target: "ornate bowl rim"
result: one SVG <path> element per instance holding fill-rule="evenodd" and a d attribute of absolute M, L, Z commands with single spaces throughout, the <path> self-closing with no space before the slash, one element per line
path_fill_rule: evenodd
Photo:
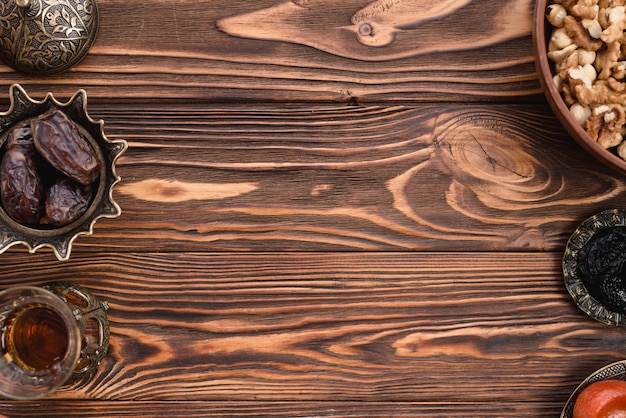
<path fill-rule="evenodd" d="M 579 308 L 594 319 L 609 325 L 618 326 L 622 326 L 626 325 L 626 314 L 610 310 L 601 303 L 591 296 L 581 279 L 577 273 L 577 260 L 580 249 L 598 232 L 603 229 L 618 226 L 626 226 L 626 210 L 618 209 L 609 209 L 601 212 L 587 219 L 581 223 L 571 236 L 567 242 L 562 262 L 565 285 L 570 295 Z"/>
<path fill-rule="evenodd" d="M 115 165 L 120 156 L 128 149 L 126 140 L 109 140 L 104 133 L 104 121 L 91 119 L 87 111 L 87 93 L 81 88 L 66 102 L 59 102 L 49 91 L 43 100 L 33 100 L 19 84 L 13 84 L 10 88 L 10 106 L 7 112 L 0 112 L 0 151 L 4 146 L 6 135 L 11 127 L 30 118 L 36 117 L 51 108 L 59 109 L 70 117 L 90 142 L 103 161 L 98 187 L 93 201 L 85 214 L 75 221 L 65 226 L 52 229 L 37 229 L 21 225 L 9 217 L 0 205 L 0 254 L 16 244 L 24 244 L 31 254 L 43 247 L 51 248 L 58 259 L 63 262 L 69 259 L 73 242 L 79 235 L 92 235 L 94 225 L 99 218 L 114 218 L 121 215 L 121 209 L 112 197 L 113 187 L 122 180 L 116 172 Z"/>

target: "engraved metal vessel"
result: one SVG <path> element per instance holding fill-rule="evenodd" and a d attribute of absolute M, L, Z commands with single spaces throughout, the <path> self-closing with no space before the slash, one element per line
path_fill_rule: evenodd
<path fill-rule="evenodd" d="M 93 148 L 101 162 L 100 174 L 94 186 L 94 194 L 86 211 L 78 218 L 67 225 L 56 227 L 23 225 L 11 218 L 0 203 L 0 253 L 17 244 L 24 244 L 31 253 L 42 247 L 52 248 L 58 260 L 68 260 L 74 240 L 81 235 L 91 235 L 94 225 L 100 217 L 115 218 L 121 214 L 121 209 L 112 198 L 113 186 L 121 180 L 116 172 L 115 165 L 119 157 L 124 153 L 128 146 L 126 140 L 109 140 L 104 133 L 104 121 L 94 121 L 87 113 L 87 96 L 84 90 L 77 91 L 67 103 L 58 102 L 50 92 L 44 100 L 38 101 L 31 99 L 20 85 L 12 85 L 10 91 L 11 106 L 9 110 L 0 114 L 0 159 L 5 152 L 7 136 L 11 128 L 25 123 L 52 108 L 62 111 L 74 122 Z"/>
<path fill-rule="evenodd" d="M 614 228 L 626 228 L 626 210 L 620 209 L 612 209 L 603 211 L 587 219 L 581 223 L 568 240 L 562 262 L 565 285 L 567 290 L 578 307 L 593 319 L 611 326 L 626 326 L 626 312 L 612 308 L 593 295 L 602 293 L 598 283 L 585 283 L 584 278 L 580 276 L 579 266 L 583 261 L 581 254 L 585 253 L 583 249 L 597 236 Z M 600 266 L 603 270 L 601 274 L 615 282 L 615 286 L 610 287 L 610 292 L 621 299 L 626 298 L 626 283 L 624 275 L 626 271 L 626 263 L 623 263 L 626 258 L 620 250 L 620 257 L 616 258 L 609 254 L 595 254 L 594 259 L 601 261 Z M 625 245 L 622 241 L 618 245 Z"/>
<path fill-rule="evenodd" d="M 96 38 L 98 26 L 98 8 L 95 0 L 0 0 L 0 58 L 8 65 L 21 72 L 40 75 L 54 74 L 67 70 L 84 58 Z"/>

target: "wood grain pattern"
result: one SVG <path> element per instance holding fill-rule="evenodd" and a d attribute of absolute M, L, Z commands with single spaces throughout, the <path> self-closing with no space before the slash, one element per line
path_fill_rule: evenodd
<path fill-rule="evenodd" d="M 97 296 L 109 302 L 112 337 L 111 350 L 94 380 L 57 393 L 54 400 L 91 399 L 125 401 L 171 401 L 162 405 L 164 413 L 175 414 L 176 401 L 236 402 L 276 402 L 288 411 L 290 401 L 333 403 L 337 397 L 350 402 L 380 402 L 379 409 L 398 401 L 399 412 L 422 411 L 429 417 L 448 411 L 452 417 L 477 405 L 485 417 L 503 405 L 510 405 L 509 416 L 523 411 L 525 416 L 555 415 L 579 381 L 598 367 L 621 358 L 625 338 L 621 329 L 611 329 L 592 320 L 576 308 L 564 290 L 560 270 L 560 253 L 320 253 L 282 254 L 159 253 L 125 254 L 106 253 L 95 256 L 75 256 L 63 265 L 37 255 L 6 254 L 0 285 L 34 284 L 47 280 L 74 279 L 94 290 Z M 340 416 L 348 404 L 336 412 L 328 411 L 328 416 Z M 19 404 L 5 403 L 12 409 Z"/>
<path fill-rule="evenodd" d="M 399 417 L 441 417 L 464 418 L 475 415 L 479 409 L 482 417 L 517 418 L 522 416 L 545 417 L 557 417 L 560 406 L 555 403 L 548 403 L 539 408 L 532 404 L 521 402 L 514 403 L 464 404 L 440 404 L 412 402 L 326 402 L 322 401 L 308 402 L 267 402 L 263 401 L 211 402 L 178 401 L 174 402 L 139 402 L 127 401 L 105 402 L 89 401 L 93 408 L 85 410 L 83 401 L 50 400 L 45 402 L 24 402 L 20 404 L 0 402 L 0 409 L 14 418 L 32 416 L 28 411 L 33 411 L 50 418 L 78 417 L 82 418 L 110 416 L 123 417 L 179 417 L 183 416 L 206 417 L 239 417 L 243 416 L 264 417 L 357 417 L 361 418 L 378 417 L 394 418 Z"/>
<path fill-rule="evenodd" d="M 97 38 L 87 57 L 69 72 L 45 78 L 18 74 L 8 67 L 0 64 L 0 98 L 13 82 L 21 83 L 30 93 L 43 94 L 52 89 L 55 94 L 70 96 L 77 87 L 86 89 L 90 97 L 105 100 L 123 100 L 188 99 L 226 102 L 235 100 L 290 101 L 332 101 L 347 102 L 355 98 L 359 100 L 413 101 L 436 100 L 502 100 L 509 97 L 526 100 L 540 92 L 535 70 L 530 39 L 532 6 L 530 0 L 501 2 L 490 0 L 472 1 L 462 14 L 443 21 L 426 23 L 406 39 L 404 35 L 390 46 L 374 48 L 360 44 L 352 34 L 344 40 L 334 40 L 330 43 L 344 48 L 344 56 L 354 49 L 348 39 L 361 46 L 358 53 L 359 60 L 326 53 L 314 48 L 294 43 L 244 39 L 220 31 L 217 21 L 270 6 L 277 2 L 270 0 L 250 2 L 225 0 L 198 2 L 194 1 L 148 0 L 138 3 L 121 0 L 99 0 L 100 26 Z M 328 24 L 349 26 L 353 14 L 371 2 L 353 0 L 349 2 L 332 2 L 332 8 L 326 7 L 321 16 L 309 13 L 306 22 L 301 22 L 296 31 L 315 43 L 321 33 L 331 34 Z M 363 61 L 376 54 L 391 54 L 381 62 Z M 403 58 L 406 42 L 410 42 L 409 57 Z M 470 27 L 477 36 L 465 36 Z M 323 19 L 334 20 L 324 24 Z M 253 29 L 260 30 L 259 23 Z"/>
<path fill-rule="evenodd" d="M 464 1 L 382 0 L 364 0 L 344 1 L 339 5 L 329 0 L 298 0 L 294 1 L 280 1 L 266 8 L 260 8 L 218 20 L 217 27 L 227 34 L 244 38 L 268 40 L 306 45 L 337 56 L 364 61 L 388 61 L 424 55 L 428 53 L 478 49 L 498 43 L 502 43 L 527 35 L 527 29 L 531 22 L 531 1 L 508 1 L 489 4 L 493 7 L 492 13 L 485 16 L 484 11 L 487 3 Z M 485 24 L 480 26 L 466 26 L 467 21 L 477 21 L 482 18 Z"/>
<path fill-rule="evenodd" d="M 7 109 L 9 85 L 20 82 L 31 96 L 41 99 L 49 90 L 62 102 L 81 88 L 87 90 L 90 116 L 104 120 L 107 137 L 127 140 L 130 147 L 117 166 L 123 181 L 113 190 L 123 216 L 97 221 L 93 235 L 76 240 L 70 261 L 59 263 L 49 250 L 31 254 L 16 246 L 1 255 L 0 288 L 58 280 L 75 280 L 110 303 L 111 349 L 93 380 L 78 382 L 39 402 L 0 401 L 0 416 L 119 417 L 181 416 L 390 417 L 556 417 L 572 390 L 591 372 L 624 356 L 625 332 L 594 322 L 576 308 L 564 288 L 560 264 L 565 241 L 582 220 L 602 210 L 626 206 L 625 178 L 593 161 L 565 133 L 542 97 L 536 74 L 531 37 L 532 0 L 409 0 L 285 1 L 99 0 L 100 33 L 87 58 L 67 73 L 46 77 L 20 75 L 0 63 L 0 103 Z"/>
<path fill-rule="evenodd" d="M 94 236 L 77 239 L 75 248 L 111 251 L 120 249 L 181 251 L 188 250 L 377 250 L 561 250 L 578 223 L 602 209 L 625 206 L 624 179 L 595 162 L 567 136 L 545 107 L 525 106 L 334 106 L 244 106 L 196 107 L 188 106 L 154 107 L 93 106 L 92 114 L 106 120 L 105 130 L 112 139 L 126 138 L 130 147 L 117 166 L 123 181 L 113 192 L 124 213 L 118 219 L 97 221 Z"/>

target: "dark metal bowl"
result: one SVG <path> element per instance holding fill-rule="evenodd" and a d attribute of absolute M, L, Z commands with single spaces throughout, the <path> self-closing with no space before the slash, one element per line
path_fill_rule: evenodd
<path fill-rule="evenodd" d="M 92 235 L 94 223 L 101 217 L 114 218 L 121 214 L 121 210 L 112 197 L 112 187 L 121 180 L 115 169 L 116 161 L 128 147 L 125 140 L 110 141 L 104 134 L 104 121 L 94 121 L 87 113 L 87 98 L 85 90 L 78 90 L 67 103 L 58 102 L 50 92 L 41 102 L 31 99 L 20 85 L 12 85 L 10 89 L 11 104 L 8 111 L 0 114 L 0 153 L 4 150 L 8 133 L 14 127 L 26 123 L 51 108 L 59 109 L 67 115 L 75 124 L 94 149 L 102 164 L 99 178 L 94 185 L 95 189 L 91 202 L 86 212 L 77 219 L 67 225 L 59 227 L 35 227 L 22 225 L 11 218 L 0 205 L 0 253 L 17 244 L 24 244 L 31 253 L 42 247 L 50 247 L 60 261 L 69 259 L 72 243 L 79 235 Z"/>
<path fill-rule="evenodd" d="M 593 238 L 608 232 L 612 228 L 621 228 L 626 227 L 626 210 L 614 209 L 601 212 L 582 222 L 571 236 L 567 243 L 562 263 L 565 285 L 569 293 L 580 309 L 596 320 L 610 325 L 621 326 L 626 325 L 626 311 L 608 307 L 606 303 L 601 302 L 599 297 L 591 296 L 601 294 L 605 291 L 605 287 L 589 287 L 594 285 L 589 282 L 585 283 L 585 278 L 579 275 L 579 265 L 582 261 L 583 249 Z M 612 278 L 618 285 L 615 291 L 626 294 L 626 284 L 616 278 Z M 612 260 L 616 263 L 622 263 L 626 257 L 625 253 L 620 260 Z M 608 261 L 605 267 L 610 267 Z"/>

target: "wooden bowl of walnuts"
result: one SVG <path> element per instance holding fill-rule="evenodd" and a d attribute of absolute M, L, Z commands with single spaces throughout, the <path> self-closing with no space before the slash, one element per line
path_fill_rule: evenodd
<path fill-rule="evenodd" d="M 9 110 L 0 114 L 0 253 L 14 245 L 23 243 L 31 253 L 42 247 L 50 247 L 59 260 L 67 260 L 70 255 L 72 243 L 78 236 L 91 234 L 95 222 L 102 217 L 112 218 L 121 215 L 121 210 L 112 197 L 112 187 L 120 181 L 115 169 L 115 164 L 120 155 L 128 148 L 124 140 L 111 141 L 104 135 L 104 122 L 91 119 L 88 114 L 86 93 L 79 89 L 67 103 L 58 102 L 50 92 L 42 102 L 31 99 L 20 85 L 12 85 L 10 91 L 11 106 Z"/>
<path fill-rule="evenodd" d="M 626 25 L 626 8 L 611 0 L 537 0 L 534 17 L 533 36 L 535 60 L 540 81 L 550 106 L 566 130 L 588 153 L 607 166 L 626 174 L 626 69 L 626 37 L 623 32 Z"/>

